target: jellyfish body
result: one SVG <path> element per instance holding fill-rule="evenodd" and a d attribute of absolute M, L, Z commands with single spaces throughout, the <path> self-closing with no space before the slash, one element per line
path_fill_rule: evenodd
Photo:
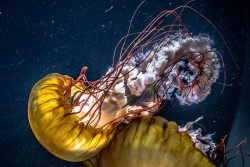
<path fill-rule="evenodd" d="M 82 161 L 87 159 L 91 157 L 96 154 L 106 146 L 112 138 L 113 136 L 109 129 L 101 130 L 99 132 L 93 127 L 89 125 L 87 126 L 82 123 L 78 123 L 78 117 L 74 114 L 70 114 L 72 110 L 72 106 L 65 100 L 65 92 L 64 88 L 70 84 L 70 80 L 67 80 L 68 77 L 60 74 L 49 74 L 39 81 L 33 88 L 30 95 L 28 107 L 28 112 L 29 122 L 32 130 L 38 140 L 49 152 L 58 157 L 65 160 L 70 161 Z M 78 85 L 71 88 L 72 93 L 77 91 L 82 88 Z"/>
<path fill-rule="evenodd" d="M 122 130 L 115 136 L 111 144 L 107 147 L 98 155 L 96 157 L 84 162 L 87 167 L 139 167 L 150 167 L 154 166 L 161 167 L 175 167 L 179 166 L 184 167 L 215 167 L 209 160 L 201 151 L 196 148 L 189 135 L 183 132 L 178 132 L 178 125 L 174 122 L 167 122 L 164 118 L 158 117 L 144 117 L 142 118 L 138 118 L 134 120 L 128 125 L 125 127 L 121 126 Z"/>
<path fill-rule="evenodd" d="M 85 80 L 70 80 L 69 77 L 58 74 L 50 74 L 38 82 L 33 88 L 30 95 L 28 111 L 30 124 L 35 135 L 41 144 L 50 152 L 54 155 L 65 160 L 72 161 L 83 161 L 93 156 L 106 147 L 112 138 L 115 132 L 115 127 L 122 123 L 128 123 L 137 117 L 141 117 L 155 114 L 161 109 L 162 101 L 172 98 L 168 95 L 174 93 L 182 104 L 189 104 L 202 102 L 209 95 L 211 87 L 218 77 L 219 66 L 217 56 L 211 48 L 212 41 L 209 38 L 197 36 L 191 37 L 187 34 L 177 34 L 178 39 L 170 36 L 154 46 L 152 50 L 144 54 L 140 53 L 129 59 L 120 62 L 120 66 L 110 69 L 105 76 L 96 82 L 92 83 Z"/>
<path fill-rule="evenodd" d="M 183 24 L 176 10 L 187 7 L 183 6 L 171 11 L 167 10 L 162 12 L 154 18 L 142 32 L 128 34 L 124 37 L 117 63 L 111 66 L 106 75 L 95 81 L 88 81 L 85 75 L 87 69 L 85 66 L 76 80 L 60 74 L 49 74 L 38 82 L 33 88 L 30 95 L 28 110 L 29 121 L 33 132 L 41 144 L 54 155 L 62 159 L 70 161 L 82 161 L 91 158 L 88 162 L 95 161 L 98 167 L 146 166 L 213 166 L 200 150 L 196 149 L 188 134 L 178 131 L 177 124 L 158 117 L 149 117 L 160 111 L 169 99 L 174 95 L 179 99 L 180 103 L 189 105 L 203 101 L 210 93 L 211 87 L 218 77 L 219 67 L 216 49 L 212 49 L 212 40 L 208 37 L 191 34 Z M 165 21 L 170 15 L 174 16 L 173 24 L 165 25 Z M 136 35 L 130 44 L 126 45 L 127 38 Z M 120 131 L 110 146 L 109 144 L 116 133 L 117 127 Z M 152 46 L 151 50 L 143 51 L 148 46 Z"/>

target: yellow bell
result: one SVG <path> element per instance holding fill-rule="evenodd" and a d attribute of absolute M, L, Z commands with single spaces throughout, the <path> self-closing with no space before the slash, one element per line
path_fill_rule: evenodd
<path fill-rule="evenodd" d="M 84 162 L 84 165 L 88 167 L 202 167 L 215 167 L 210 161 L 200 150 L 196 149 L 194 144 L 191 140 L 190 136 L 183 132 L 178 132 L 178 125 L 174 122 L 167 122 L 164 118 L 158 117 L 143 117 L 134 120 L 133 122 L 126 126 L 120 128 L 121 131 L 116 135 L 110 146 L 106 147 L 101 153 L 94 157 Z"/>
<path fill-rule="evenodd" d="M 83 161 L 91 157 L 96 154 L 100 151 L 107 146 L 111 139 L 113 138 L 114 132 L 107 128 L 101 130 L 97 129 L 92 126 L 88 125 L 87 126 L 82 122 L 78 122 L 79 118 L 74 114 L 71 113 L 72 107 L 70 103 L 66 99 L 65 87 L 69 86 L 71 81 L 67 79 L 69 77 L 57 73 L 53 73 L 46 76 L 37 83 L 35 85 L 32 90 L 30 94 L 28 106 L 28 112 L 29 122 L 32 130 L 38 140 L 49 152 L 58 157 L 65 160 L 70 161 Z M 74 98 L 72 96 L 73 93 L 82 89 L 81 84 L 77 84 L 71 88 L 71 93 L 70 98 Z"/>

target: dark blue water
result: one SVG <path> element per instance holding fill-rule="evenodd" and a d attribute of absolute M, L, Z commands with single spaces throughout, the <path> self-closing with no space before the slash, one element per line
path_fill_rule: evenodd
<path fill-rule="evenodd" d="M 101 0 L 89 1 L 85 0 L 65 1 L 41 1 L 37 0 L 29 1 L 6 1 L 0 2 L 0 85 L 1 89 L 0 118 L 0 166 L 81 166 L 81 163 L 71 163 L 58 159 L 45 150 L 36 139 L 31 130 L 28 122 L 27 109 L 29 94 L 34 84 L 41 78 L 50 73 L 59 73 L 68 75 L 76 78 L 83 66 L 88 66 L 87 76 L 89 80 L 95 80 L 105 74 L 112 62 L 113 51 L 118 41 L 126 34 L 132 14 L 141 1 L 129 0 Z M 196 9 L 208 18 L 219 30 L 227 42 L 240 69 L 237 70 L 221 39 L 213 28 L 199 16 L 187 10 L 183 13 L 183 22 L 194 34 L 207 33 L 214 39 L 216 49 L 223 53 L 227 75 L 227 83 L 234 85 L 227 87 L 221 97 L 218 107 L 216 107 L 222 86 L 217 84 L 212 88 L 212 93 L 205 102 L 197 105 L 187 106 L 181 106 L 177 103 L 168 103 L 160 115 L 181 125 L 194 120 L 203 114 L 204 118 L 201 122 L 207 129 L 210 134 L 216 131 L 215 140 L 219 141 L 224 135 L 229 134 L 235 117 L 239 100 L 243 98 L 247 102 L 247 94 L 241 98 L 242 85 L 246 85 L 243 90 L 249 93 L 248 82 L 248 67 L 246 67 L 247 51 L 249 47 L 249 21 L 248 2 L 233 0 L 220 0 L 202 1 L 197 0 L 190 5 Z M 141 31 L 161 10 L 172 9 L 187 2 L 182 2 L 163 0 L 148 0 L 140 9 L 133 20 L 131 31 L 136 32 Z M 221 70 L 219 82 L 223 82 L 223 70 Z M 247 137 L 239 137 L 239 142 Z M 245 135 L 250 132 L 245 131 Z"/>

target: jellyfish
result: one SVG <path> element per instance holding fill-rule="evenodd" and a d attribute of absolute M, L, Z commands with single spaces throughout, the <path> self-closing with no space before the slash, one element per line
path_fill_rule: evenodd
<path fill-rule="evenodd" d="M 199 148 L 185 132 L 178 132 L 178 126 L 161 118 L 152 116 L 161 111 L 168 100 L 174 97 L 183 105 L 190 105 L 199 103 L 205 100 L 210 93 L 211 87 L 219 77 L 220 59 L 224 68 L 222 56 L 213 46 L 213 41 L 209 36 L 201 34 L 194 35 L 183 24 L 180 15 L 185 8 L 196 11 L 185 4 L 173 10 L 162 11 L 140 32 L 131 33 L 129 28 L 128 32 L 118 43 L 114 52 L 113 64 L 104 76 L 95 81 L 88 81 L 87 76 L 87 67 L 83 67 L 77 80 L 69 76 L 55 73 L 47 75 L 34 86 L 30 95 L 28 109 L 29 121 L 33 132 L 40 143 L 52 154 L 67 161 L 85 161 L 101 154 L 105 155 L 102 161 L 105 166 L 109 166 L 109 160 L 118 165 L 115 160 L 116 152 L 120 155 L 132 153 L 123 159 L 122 162 L 129 158 L 132 166 L 141 163 L 149 165 L 148 161 L 141 162 L 141 158 L 150 156 L 157 152 L 161 155 L 161 159 L 152 159 L 154 163 L 164 164 L 167 160 L 170 165 L 197 164 L 201 161 L 208 166 L 213 166 Z M 138 126 L 142 128 L 137 135 L 146 130 L 156 138 L 138 136 L 136 144 L 131 143 L 131 147 L 119 149 L 122 136 L 126 139 L 123 143 L 130 143 L 130 139 L 134 138 L 133 134 L 126 136 L 126 131 L 134 132 Z M 148 152 L 135 160 L 131 156 L 142 149 Z M 134 16 L 141 4 L 140 3 L 130 22 L 130 27 Z M 158 145 L 154 143 L 156 139 L 160 141 Z M 173 18 L 170 25 L 168 19 Z M 171 138 L 167 138 L 163 134 L 171 136 Z M 181 152 L 185 148 L 188 152 Z M 146 50 L 149 46 L 152 49 Z M 165 146 L 160 148 L 161 144 Z M 152 124 L 148 122 L 156 122 Z"/>
<path fill-rule="evenodd" d="M 202 152 L 195 147 L 195 143 L 190 140 L 190 136 L 184 132 L 179 132 L 177 124 L 174 122 L 169 122 L 161 117 L 156 117 L 144 116 L 146 117 L 138 118 L 134 119 L 129 125 L 120 126 L 121 130 L 119 130 L 112 143 L 102 151 L 95 157 L 84 162 L 85 167 L 90 167 L 136 167 L 138 166 L 143 167 L 150 167 L 154 166 L 161 167 L 174 167 L 178 166 L 185 167 L 201 167 L 214 167 L 214 165 L 206 158 Z"/>

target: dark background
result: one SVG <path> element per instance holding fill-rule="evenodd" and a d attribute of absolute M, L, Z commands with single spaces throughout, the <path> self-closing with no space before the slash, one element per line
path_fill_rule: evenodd
<path fill-rule="evenodd" d="M 30 91 L 35 83 L 47 74 L 55 72 L 68 75 L 76 78 L 83 66 L 88 66 L 87 76 L 89 80 L 95 80 L 104 75 L 112 63 L 113 51 L 118 41 L 126 34 L 132 14 L 141 1 L 131 0 L 101 0 L 89 1 L 85 0 L 57 1 L 41 1 L 37 0 L 21 1 L 2 1 L 0 5 L 0 83 L 1 90 L 0 97 L 0 166 L 81 166 L 81 163 L 66 162 L 55 157 L 45 150 L 36 139 L 30 128 L 27 115 L 27 105 Z M 239 67 L 238 71 L 224 44 L 222 40 L 210 24 L 190 10 L 185 10 L 182 16 L 183 22 L 193 34 L 208 33 L 214 41 L 214 47 L 222 53 L 226 65 L 227 83 L 234 85 L 226 87 L 218 107 L 216 107 L 222 87 L 221 85 L 214 85 L 210 96 L 201 104 L 189 106 L 181 106 L 175 101 L 168 103 L 160 115 L 181 125 L 194 120 L 203 114 L 204 118 L 201 122 L 207 129 L 209 133 L 216 132 L 214 139 L 219 142 L 226 134 L 230 135 L 230 149 L 249 136 L 250 131 L 249 110 L 249 72 L 250 68 L 249 55 L 249 2 L 236 0 L 198 0 L 189 4 L 208 18 L 219 30 L 227 42 Z M 161 10 L 172 9 L 187 2 L 187 1 L 148 0 L 139 10 L 135 17 L 130 32 L 136 32 L 141 31 Z M 241 166 L 241 160 L 236 160 L 233 166 Z M 223 82 L 223 68 L 221 70 L 219 82 Z M 244 151 L 250 153 L 249 146 L 243 145 Z"/>

